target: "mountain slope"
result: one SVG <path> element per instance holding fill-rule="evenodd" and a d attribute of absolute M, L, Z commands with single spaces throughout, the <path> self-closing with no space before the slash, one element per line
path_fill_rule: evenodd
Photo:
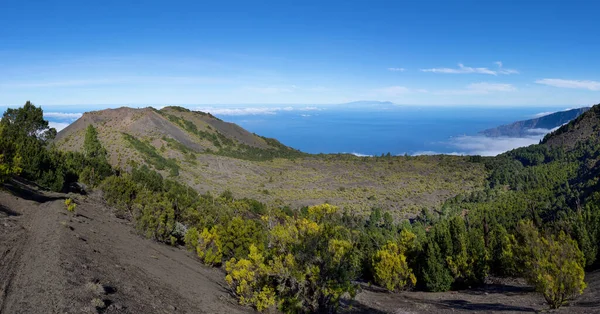
<path fill-rule="evenodd" d="M 237 197 L 248 197 L 277 206 L 291 206 L 296 207 L 320 204 L 326 202 L 365 212 L 375 205 L 394 211 L 397 216 L 412 216 L 420 207 L 437 205 L 448 197 L 469 190 L 481 188 L 484 179 L 485 171 L 482 165 L 469 162 L 468 158 L 456 156 L 438 156 L 363 158 L 347 155 L 308 155 L 283 145 L 276 140 L 255 135 L 234 124 L 225 122 L 209 114 L 191 111 L 178 107 L 167 107 L 160 110 L 149 108 L 140 109 L 120 108 L 87 113 L 71 125 L 58 133 L 55 142 L 59 149 L 75 151 L 81 151 L 87 125 L 94 125 L 97 129 L 99 139 L 109 154 L 110 163 L 117 168 L 130 169 L 132 162 L 147 165 L 163 174 L 181 181 L 202 193 L 210 192 L 217 195 L 228 189 Z"/>
<path fill-rule="evenodd" d="M 151 146 L 162 149 L 166 154 L 165 158 L 182 158 L 191 153 L 208 152 L 245 159 L 259 160 L 280 157 L 299 156 L 303 153 L 286 146 L 273 139 L 264 138 L 248 132 L 235 124 L 225 122 L 207 113 L 191 111 L 180 107 L 166 107 L 160 110 L 151 108 L 135 109 L 123 107 L 116 109 L 109 109 L 86 113 L 79 119 L 58 133 L 55 141 L 60 148 L 68 150 L 78 150 L 82 148 L 85 129 L 91 124 L 97 127 L 101 139 L 110 153 L 110 159 L 112 164 L 122 167 L 126 166 L 126 161 L 132 159 L 140 161 L 144 156 L 135 157 L 130 150 L 124 149 L 132 139 L 138 139 L 142 142 L 148 142 Z M 123 137 L 124 133 L 132 137 Z"/>
<path fill-rule="evenodd" d="M 600 128 L 600 105 L 595 105 L 578 117 L 555 131 L 545 136 L 541 143 L 551 147 L 563 147 L 567 151 L 572 149 L 580 142 L 592 139 L 597 139 Z"/>
<path fill-rule="evenodd" d="M 536 129 L 550 130 L 560 126 L 576 118 L 591 108 L 587 107 L 584 107 L 563 111 L 557 112 L 534 119 L 519 121 L 509 124 L 481 131 L 480 134 L 490 137 L 522 137 L 536 134 Z"/>

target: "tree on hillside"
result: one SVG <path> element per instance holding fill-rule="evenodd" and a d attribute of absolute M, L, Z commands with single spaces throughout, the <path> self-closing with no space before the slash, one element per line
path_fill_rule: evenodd
<path fill-rule="evenodd" d="M 436 242 L 430 239 L 426 245 L 421 273 L 422 283 L 425 290 L 433 292 L 446 291 L 450 289 L 453 282 L 453 277 L 451 272 L 447 267 L 441 252 L 440 248 Z"/>
<path fill-rule="evenodd" d="M 24 176 L 30 179 L 35 179 L 41 176 L 48 167 L 49 160 L 47 152 L 45 149 L 46 144 L 56 136 L 56 129 L 50 128 L 47 121 L 43 119 L 43 112 L 41 108 L 34 106 L 31 102 L 27 101 L 25 105 L 21 108 L 14 109 L 8 108 L 0 121 L 3 135 L 0 138 L 0 154 L 2 154 L 4 162 L 12 163 L 15 159 L 21 158 L 22 169 Z"/>
<path fill-rule="evenodd" d="M 98 138 L 98 134 L 96 128 L 91 124 L 87 127 L 86 131 L 83 148 L 84 155 L 89 158 L 105 158 L 107 154 L 106 150 L 103 148 L 101 143 Z"/>
<path fill-rule="evenodd" d="M 19 155 L 14 156 L 12 160 L 6 160 L 1 150 L 0 151 L 0 183 L 2 183 L 8 179 L 11 175 L 15 174 L 19 174 L 21 170 L 20 166 L 21 162 L 21 159 Z M 4 137 L 4 128 L 0 123 L 0 139 Z"/>
<path fill-rule="evenodd" d="M 88 159 L 89 163 L 83 170 L 80 175 L 80 181 L 95 187 L 99 183 L 101 179 L 109 175 L 111 170 L 107 160 L 107 151 L 102 145 L 98 138 L 98 134 L 96 128 L 91 124 L 87 127 L 84 141 L 83 150 L 84 156 Z"/>
<path fill-rule="evenodd" d="M 6 126 L 5 135 L 11 138 L 22 137 L 29 137 L 36 138 L 44 143 L 54 138 L 56 134 L 56 130 L 49 127 L 48 121 L 43 119 L 43 111 L 41 107 L 37 107 L 28 100 L 23 107 L 15 109 L 10 108 L 6 110 L 1 120 L 2 124 Z"/>

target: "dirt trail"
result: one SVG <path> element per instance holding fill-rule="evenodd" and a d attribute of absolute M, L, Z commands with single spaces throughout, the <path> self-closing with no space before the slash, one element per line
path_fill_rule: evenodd
<path fill-rule="evenodd" d="M 202 266 L 189 252 L 156 243 L 138 236 L 129 223 L 113 216 L 97 197 L 72 196 L 78 204 L 76 216 L 67 212 L 64 205 L 66 195 L 43 192 L 16 183 L 9 187 L 13 192 L 0 191 L 0 313 L 242 313 L 252 311 L 239 305 L 225 290 L 222 271 Z"/>
<path fill-rule="evenodd" d="M 12 260 L 12 265 L 17 267 L 18 271 L 12 270 L 13 276 L 5 292 L 6 297 L 3 303 L 3 311 L 10 313 L 32 313 L 40 309 L 44 309 L 48 312 L 57 312 L 64 308 L 64 304 L 61 293 L 66 283 L 61 268 L 60 253 L 62 249 L 58 215 L 49 215 L 45 213 L 59 210 L 60 201 L 53 201 L 32 206 L 35 210 L 31 211 L 31 217 L 24 217 L 21 219 L 30 218 L 25 221 L 23 232 L 19 240 L 23 242 L 17 249 L 21 251 L 14 256 L 19 258 Z M 27 291 L 27 293 L 14 293 L 19 291 Z"/>

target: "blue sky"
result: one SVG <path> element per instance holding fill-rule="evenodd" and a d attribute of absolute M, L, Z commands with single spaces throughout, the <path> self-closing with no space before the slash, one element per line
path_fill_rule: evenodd
<path fill-rule="evenodd" d="M 94 1 L 26 1 L 0 0 L 0 105 L 20 105 L 28 99 L 40 105 L 127 104 L 133 105 L 192 104 L 332 104 L 364 99 L 388 101 L 410 105 L 548 106 L 567 106 L 590 105 L 600 102 L 600 65 L 597 14 L 600 10 L 600 1 L 376 1 Z"/>

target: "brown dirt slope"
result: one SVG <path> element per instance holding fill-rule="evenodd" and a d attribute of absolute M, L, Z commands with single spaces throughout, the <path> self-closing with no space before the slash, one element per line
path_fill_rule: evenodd
<path fill-rule="evenodd" d="M 0 191 L 0 313 L 226 313 L 242 313 L 250 310 L 239 306 L 226 290 L 222 271 L 202 266 L 191 254 L 184 250 L 166 246 L 142 238 L 133 232 L 133 228 L 126 222 L 114 217 L 110 212 L 95 196 L 85 197 L 73 197 L 78 204 L 75 216 L 65 210 L 64 199 L 68 195 L 43 192 L 29 186 L 14 182 L 6 186 L 11 191 Z"/>

